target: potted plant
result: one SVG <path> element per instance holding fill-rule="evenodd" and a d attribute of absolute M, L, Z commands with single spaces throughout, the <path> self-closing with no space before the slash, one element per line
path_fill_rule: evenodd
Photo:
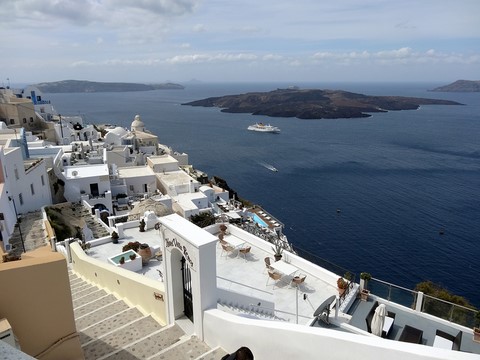
<path fill-rule="evenodd" d="M 81 248 L 87 253 L 91 246 L 91 243 L 89 242 L 85 242 L 83 239 L 82 242 L 80 244 Z"/>
<path fill-rule="evenodd" d="M 480 311 L 477 311 L 474 318 L 475 324 L 474 328 L 473 329 L 473 340 L 477 342 L 480 342 Z"/>
<path fill-rule="evenodd" d="M 129 242 L 122 247 L 122 251 L 125 252 L 131 249 L 135 251 L 136 252 L 138 252 L 139 249 L 141 244 L 137 241 L 133 242 Z"/>
<path fill-rule="evenodd" d="M 119 264 L 122 265 L 125 263 L 125 258 L 123 255 L 119 260 Z"/>
<path fill-rule="evenodd" d="M 142 218 L 139 224 L 139 230 L 140 232 L 144 232 L 145 230 L 145 226 L 146 224 L 144 219 Z"/>
<path fill-rule="evenodd" d="M 133 260 L 131 261 L 135 260 L 136 256 L 135 252 L 134 254 L 129 255 L 130 260 Z"/>
<path fill-rule="evenodd" d="M 337 285 L 338 289 L 340 295 L 344 295 L 343 294 L 347 288 L 348 287 L 348 283 L 343 277 L 339 277 L 337 281 Z"/>
<path fill-rule="evenodd" d="M 119 236 L 117 232 L 115 231 L 114 230 L 111 234 L 112 243 L 117 244 L 119 243 L 118 238 L 119 240 Z"/>
<path fill-rule="evenodd" d="M 367 289 L 368 281 L 370 281 L 372 277 L 370 273 L 366 272 L 362 272 L 360 275 L 360 287 L 361 291 L 360 292 L 360 296 L 361 300 L 366 301 L 368 300 L 368 297 L 370 293 L 371 292 Z"/>
<path fill-rule="evenodd" d="M 275 261 L 277 261 L 281 260 L 284 248 L 280 242 L 281 241 L 276 241 L 272 247 L 274 254 Z"/>

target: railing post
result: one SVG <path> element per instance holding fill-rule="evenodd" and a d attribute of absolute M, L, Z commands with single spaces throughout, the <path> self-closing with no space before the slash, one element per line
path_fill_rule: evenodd
<path fill-rule="evenodd" d="M 418 291 L 417 296 L 415 307 L 415 311 L 421 312 L 422 311 L 422 307 L 424 294 L 422 291 Z"/>
<path fill-rule="evenodd" d="M 455 308 L 455 306 L 453 303 L 451 306 L 451 310 L 449 316 L 449 321 L 452 321 L 453 317 L 453 312 Z"/>
<path fill-rule="evenodd" d="M 388 298 L 388 301 L 391 301 L 391 294 L 392 286 L 390 283 L 389 287 L 388 296 L 387 300 Z"/>
<path fill-rule="evenodd" d="M 336 296 L 335 314 L 335 319 L 338 319 L 338 313 L 340 305 L 340 300 L 339 296 Z"/>

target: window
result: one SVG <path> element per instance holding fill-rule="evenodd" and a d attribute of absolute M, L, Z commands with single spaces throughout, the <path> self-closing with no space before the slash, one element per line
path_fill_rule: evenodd
<path fill-rule="evenodd" d="M 10 124 L 15 124 L 15 123 L 14 119 L 10 119 Z"/>
<path fill-rule="evenodd" d="M 14 169 L 15 179 L 18 180 L 19 179 L 18 168 L 17 170 L 16 165 Z"/>
<path fill-rule="evenodd" d="M 129 186 L 130 190 L 130 191 L 134 191 L 134 186 L 132 185 Z"/>
<path fill-rule="evenodd" d="M 42 186 L 45 186 L 44 177 L 45 176 L 41 175 L 41 180 Z"/>
<path fill-rule="evenodd" d="M 31 190 L 31 194 L 34 195 L 35 195 L 34 186 L 32 183 L 30 186 Z"/>
<path fill-rule="evenodd" d="M 25 118 L 23 118 L 23 123 L 26 123 L 27 121 L 27 119 Z"/>
<path fill-rule="evenodd" d="M 33 122 L 34 118 L 33 120 L 33 117 L 30 117 L 30 122 Z"/>
<path fill-rule="evenodd" d="M 23 196 L 21 192 L 19 195 L 19 199 L 20 205 L 23 205 Z"/>

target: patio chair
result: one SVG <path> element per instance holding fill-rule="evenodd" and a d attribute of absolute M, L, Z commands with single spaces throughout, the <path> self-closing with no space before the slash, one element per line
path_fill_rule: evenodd
<path fill-rule="evenodd" d="M 264 262 L 265 260 L 266 269 L 268 270 L 272 270 L 273 272 L 273 267 L 272 269 L 271 264 L 272 259 L 269 257 L 265 257 Z M 265 273 L 265 270 L 264 271 Z"/>
<path fill-rule="evenodd" d="M 306 278 L 306 275 L 301 274 L 293 277 L 291 282 L 292 286 L 296 286 L 298 288 L 303 284 Z"/>
<path fill-rule="evenodd" d="M 228 259 L 228 254 L 231 253 L 233 253 L 235 249 L 236 248 L 228 244 L 223 244 L 223 243 L 221 244 L 222 248 L 222 256 L 224 252 L 225 253 L 227 254 L 225 255 Z"/>
<path fill-rule="evenodd" d="M 243 256 L 246 262 L 247 260 L 247 255 L 250 254 L 251 248 L 251 246 L 247 246 L 239 249 L 239 254 Z"/>
<path fill-rule="evenodd" d="M 273 290 L 274 288 L 275 290 L 275 286 L 278 281 L 282 278 L 282 274 L 280 273 L 278 273 L 272 270 L 268 270 L 268 274 L 269 276 L 267 279 L 266 287 L 267 285 L 268 287 L 268 283 L 270 279 L 274 280 Z"/>

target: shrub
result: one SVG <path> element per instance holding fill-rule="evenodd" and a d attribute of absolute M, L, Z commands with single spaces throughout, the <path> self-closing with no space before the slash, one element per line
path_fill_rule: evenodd
<path fill-rule="evenodd" d="M 130 242 L 123 246 L 122 251 L 124 252 L 130 250 L 130 249 L 135 251 L 136 253 L 139 249 L 141 244 L 137 241 L 135 242 Z"/>

